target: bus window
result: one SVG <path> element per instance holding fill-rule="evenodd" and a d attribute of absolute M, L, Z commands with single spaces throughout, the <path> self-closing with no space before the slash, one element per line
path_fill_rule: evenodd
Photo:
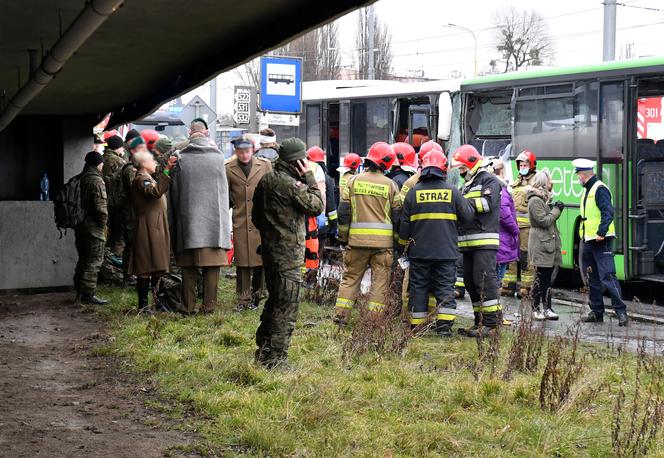
<path fill-rule="evenodd" d="M 350 131 L 351 141 L 351 151 L 361 156 L 365 156 L 367 152 L 367 136 L 366 127 L 367 121 L 366 102 L 362 101 L 353 101 L 351 104 L 351 115 L 350 119 L 351 125 Z"/>
<path fill-rule="evenodd" d="M 307 105 L 306 110 L 306 141 L 307 147 L 316 146 L 320 146 L 321 140 L 321 128 L 320 105 Z"/>
<path fill-rule="evenodd" d="M 527 149 L 535 151 L 539 157 L 569 157 L 574 148 L 574 101 L 572 96 L 561 98 L 552 98 L 528 100 L 519 100 L 517 103 L 515 125 L 515 151 L 521 151 Z"/>
<path fill-rule="evenodd" d="M 574 91 L 575 108 L 574 109 L 574 149 L 572 154 L 576 157 L 582 157 L 591 158 L 596 157 L 597 153 L 598 106 L 597 105 L 599 84 L 596 82 L 590 82 L 578 85 Z"/>
<path fill-rule="evenodd" d="M 369 146 L 378 141 L 390 142 L 390 111 L 389 100 L 381 98 L 379 99 L 370 99 L 362 101 L 351 101 L 351 151 L 365 157 Z"/>
<path fill-rule="evenodd" d="M 413 133 L 410 137 L 410 143 L 418 152 L 420 146 L 431 139 L 430 134 L 429 120 L 430 106 L 428 105 L 424 106 L 409 107 L 409 124 Z"/>

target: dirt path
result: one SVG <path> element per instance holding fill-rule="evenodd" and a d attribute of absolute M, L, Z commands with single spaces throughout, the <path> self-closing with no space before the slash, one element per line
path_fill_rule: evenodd
<path fill-rule="evenodd" d="M 0 455 L 10 457 L 157 457 L 183 454 L 182 449 L 198 441 L 194 434 L 167 429 L 173 422 L 161 414 L 145 407 L 145 401 L 151 398 L 149 386 L 117 370 L 117 362 L 109 357 L 93 356 L 92 350 L 105 342 L 103 325 L 97 317 L 83 312 L 72 304 L 71 294 L 43 294 L 41 295 L 0 297 Z"/>

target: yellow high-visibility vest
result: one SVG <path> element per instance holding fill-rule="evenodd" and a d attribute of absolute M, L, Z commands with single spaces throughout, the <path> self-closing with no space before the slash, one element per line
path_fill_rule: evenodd
<path fill-rule="evenodd" d="M 601 186 L 609 188 L 602 182 L 598 179 L 588 192 L 584 186 L 582 197 L 581 195 L 580 214 L 582 219 L 579 228 L 579 235 L 581 239 L 588 241 L 596 239 L 601 221 L 601 212 L 597 205 L 595 197 L 597 191 Z M 615 236 L 615 228 L 612 220 L 605 236 Z"/>

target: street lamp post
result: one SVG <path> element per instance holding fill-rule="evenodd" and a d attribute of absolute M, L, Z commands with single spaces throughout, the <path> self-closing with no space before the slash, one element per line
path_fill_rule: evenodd
<path fill-rule="evenodd" d="M 468 28 L 451 23 L 449 23 L 445 26 L 452 28 L 454 28 L 468 32 L 473 36 L 474 42 L 474 76 L 477 76 L 477 52 L 478 46 L 476 33 L 472 30 Z"/>

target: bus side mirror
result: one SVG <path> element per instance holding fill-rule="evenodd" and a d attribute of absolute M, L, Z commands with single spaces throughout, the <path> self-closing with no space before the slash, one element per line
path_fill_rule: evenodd
<path fill-rule="evenodd" d="M 439 140 L 447 141 L 449 138 L 451 129 L 452 113 L 452 100 L 449 92 L 442 92 L 439 97 L 438 104 L 438 117 L 437 136 Z"/>

